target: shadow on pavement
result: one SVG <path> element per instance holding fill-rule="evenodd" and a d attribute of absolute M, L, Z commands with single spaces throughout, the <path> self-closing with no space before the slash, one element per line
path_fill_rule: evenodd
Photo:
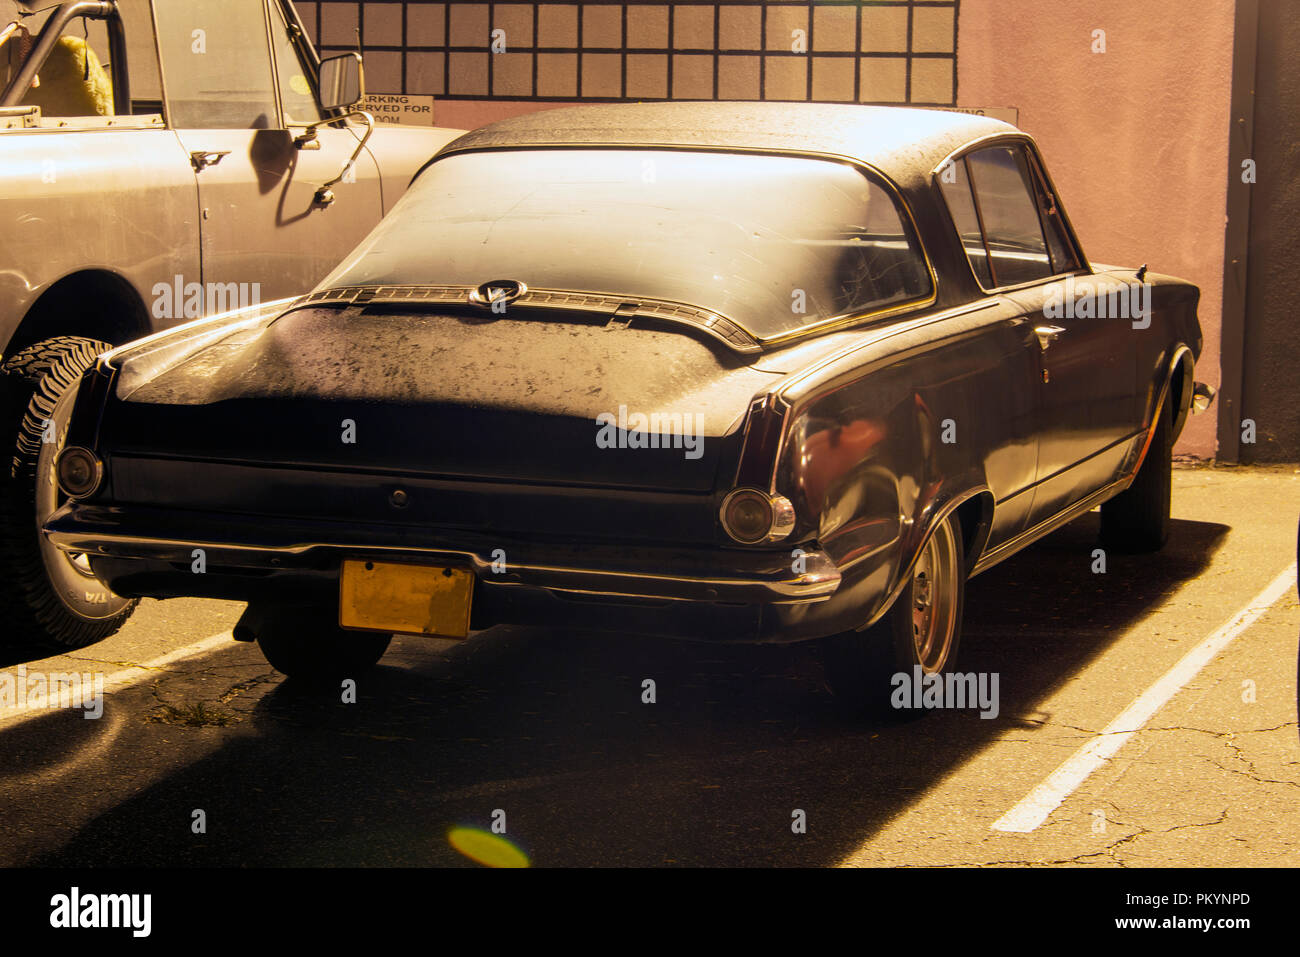
<path fill-rule="evenodd" d="M 960 670 L 1001 673 L 1001 715 L 982 721 L 975 711 L 933 712 L 920 721 L 886 724 L 844 720 L 834 710 L 812 647 L 725 647 L 499 628 L 437 656 L 412 639 L 394 643 L 393 662 L 360 679 L 357 704 L 279 684 L 213 753 L 163 777 L 88 824 L 39 865 L 470 865 L 446 843 L 447 828 L 460 824 L 487 827 L 495 810 L 505 811 L 508 834 L 539 865 L 828 865 L 836 862 L 997 735 L 1023 721 L 1041 700 L 1206 567 L 1228 528 L 1220 525 L 1175 521 L 1170 546 L 1157 556 L 1110 556 L 1106 575 L 1091 572 L 1098 522 L 1094 512 L 969 583 Z M 120 763 L 138 760 L 149 739 L 142 726 L 117 742 Z M 194 807 L 207 814 L 207 835 L 188 832 Z M 656 681 L 656 704 L 641 703 L 643 679 Z M 808 833 L 793 834 L 793 810 L 807 812 Z"/>

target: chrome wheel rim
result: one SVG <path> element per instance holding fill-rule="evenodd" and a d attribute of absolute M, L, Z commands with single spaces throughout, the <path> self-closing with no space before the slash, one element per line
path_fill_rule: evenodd
<path fill-rule="evenodd" d="M 955 540 L 949 524 L 945 521 L 934 531 L 913 568 L 910 592 L 912 608 L 912 637 L 915 657 L 925 673 L 935 673 L 943 669 L 950 654 L 956 623 L 959 565 Z"/>

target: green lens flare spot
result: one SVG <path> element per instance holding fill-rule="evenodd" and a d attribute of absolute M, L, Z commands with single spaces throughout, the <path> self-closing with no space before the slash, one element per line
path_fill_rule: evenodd
<path fill-rule="evenodd" d="M 506 838 L 477 828 L 459 827 L 451 829 L 448 833 L 448 840 L 452 847 L 468 858 L 487 867 L 504 868 L 526 868 L 531 865 L 527 855 Z"/>

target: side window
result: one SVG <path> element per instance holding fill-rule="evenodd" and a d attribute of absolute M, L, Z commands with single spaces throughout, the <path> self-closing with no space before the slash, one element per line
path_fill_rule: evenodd
<path fill-rule="evenodd" d="M 984 224 L 990 267 L 996 286 L 1006 286 L 1046 278 L 1053 273 L 1023 150 L 1012 147 L 994 147 L 969 154 L 967 161 L 978 210 Z"/>
<path fill-rule="evenodd" d="M 129 63 L 132 100 L 132 112 L 136 114 L 162 114 L 162 97 L 157 48 L 155 42 L 153 21 L 149 0 L 118 0 L 118 5 L 123 21 Z"/>
<path fill-rule="evenodd" d="M 998 288 L 1038 280 L 1078 268 L 1078 259 L 1068 238 L 1063 220 L 1038 166 L 1021 146 L 996 146 L 970 153 L 939 174 L 940 186 L 974 272 L 985 288 Z"/>
<path fill-rule="evenodd" d="M 104 117 L 129 113 L 129 105 L 117 102 L 112 80 L 108 43 L 102 22 L 75 21 L 66 28 L 40 69 L 34 82 L 23 97 L 23 105 L 39 106 L 42 116 L 63 118 Z"/>
<path fill-rule="evenodd" d="M 1036 157 L 1030 156 L 1030 164 L 1038 189 L 1039 205 L 1053 266 L 1053 273 L 1060 273 L 1081 269 L 1081 263 L 1070 240 L 1059 204 L 1051 190 L 1045 174 Z"/>
<path fill-rule="evenodd" d="M 286 125 L 310 125 L 324 118 L 319 107 L 311 71 L 305 65 L 298 47 L 295 43 L 278 5 L 273 5 L 272 31 L 278 87 Z"/>
<path fill-rule="evenodd" d="M 185 4 L 155 0 L 155 14 L 171 124 L 177 129 L 267 129 L 279 126 L 271 57 L 267 34 L 265 0 L 190 0 Z"/>
<path fill-rule="evenodd" d="M 157 64 L 148 0 L 118 0 L 118 8 L 123 22 L 132 101 L 128 103 L 115 87 L 113 52 L 106 20 L 88 17 L 73 19 L 63 27 L 60 37 L 23 98 L 24 105 L 39 106 L 43 117 L 67 119 L 159 113 Z M 52 19 L 57 4 L 35 5 L 42 8 L 12 22 L 6 14 L 6 4 L 0 0 L 0 87 L 6 86 L 16 75 L 35 45 L 36 37 Z"/>
<path fill-rule="evenodd" d="M 964 249 L 974 272 L 982 286 L 993 289 L 996 285 L 991 275 L 983 228 L 972 195 L 965 160 L 958 160 L 944 169 L 940 176 L 941 187 Z"/>

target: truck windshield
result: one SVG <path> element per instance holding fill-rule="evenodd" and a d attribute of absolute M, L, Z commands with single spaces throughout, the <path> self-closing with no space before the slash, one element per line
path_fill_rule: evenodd
<path fill-rule="evenodd" d="M 831 317 L 863 314 L 928 298 L 933 290 L 931 274 L 910 223 L 885 187 L 854 166 L 813 158 L 692 151 L 565 148 L 453 153 L 433 163 L 368 238 L 317 289 L 383 284 L 476 285 L 493 280 L 517 280 L 531 287 L 687 302 L 731 318 L 758 339 L 771 339 Z"/>

